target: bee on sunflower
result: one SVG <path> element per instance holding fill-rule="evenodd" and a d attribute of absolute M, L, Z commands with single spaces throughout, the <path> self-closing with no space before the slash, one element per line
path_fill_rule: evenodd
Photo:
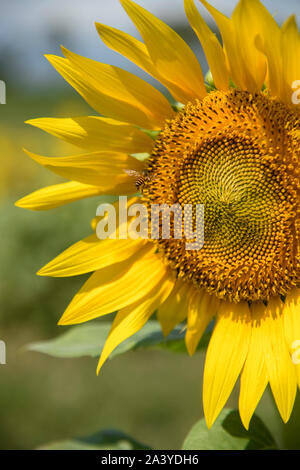
<path fill-rule="evenodd" d="M 292 101 L 292 84 L 300 78 L 300 36 L 293 16 L 280 27 L 259 0 L 240 0 L 229 19 L 205 1 L 200 0 L 215 20 L 222 37 L 222 45 L 202 18 L 193 0 L 184 0 L 187 17 L 203 48 L 213 80 L 211 87 L 206 86 L 200 65 L 189 46 L 168 26 L 131 0 L 119 0 L 143 38 L 142 42 L 112 27 L 96 24 L 99 35 L 106 45 L 132 61 L 162 84 L 178 104 L 172 106 L 164 96 L 151 85 L 127 71 L 82 57 L 63 48 L 64 57 L 47 56 L 52 65 L 100 115 L 65 119 L 42 118 L 29 121 L 33 125 L 83 149 L 85 153 L 75 156 L 52 158 L 27 153 L 37 162 L 71 181 L 36 191 L 17 202 L 17 206 L 37 210 L 49 209 L 86 197 L 107 194 L 132 196 L 127 200 L 129 208 L 138 200 L 131 175 L 147 173 L 141 188 L 141 200 L 149 207 L 153 204 L 204 204 L 204 244 L 201 250 L 186 250 L 183 239 L 108 239 L 101 241 L 94 234 L 70 247 L 39 271 L 40 275 L 59 277 L 94 272 L 68 306 L 58 324 L 65 325 L 77 324 L 117 311 L 98 365 L 98 371 L 111 353 L 120 343 L 141 329 L 155 312 L 166 336 L 177 324 L 186 321 L 185 341 L 188 353 L 192 355 L 209 323 L 215 318 L 215 323 L 205 360 L 203 400 L 206 423 L 211 426 L 224 406 L 240 375 L 239 412 L 246 429 L 268 382 L 282 419 L 286 422 L 291 414 L 300 377 L 300 366 L 292 361 L 293 345 L 300 337 L 299 254 L 300 224 L 299 194 L 300 110 Z M 134 157 L 139 153 L 147 153 L 149 157 L 142 162 Z M 116 231 L 124 229 L 121 222 Z"/>

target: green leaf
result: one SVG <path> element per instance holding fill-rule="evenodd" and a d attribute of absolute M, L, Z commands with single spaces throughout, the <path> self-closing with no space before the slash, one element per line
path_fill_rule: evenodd
<path fill-rule="evenodd" d="M 100 353 L 110 329 L 110 323 L 88 323 L 78 326 L 69 328 L 66 332 L 52 339 L 39 342 L 32 343 L 26 346 L 26 349 L 30 351 L 34 351 L 50 355 L 56 357 L 66 358 L 86 356 L 97 357 Z"/>
<path fill-rule="evenodd" d="M 26 346 L 26 350 L 47 354 L 51 356 L 64 358 L 79 357 L 83 356 L 98 357 L 103 347 L 111 327 L 111 322 L 90 322 L 84 324 L 69 328 L 66 332 L 59 336 L 49 340 L 32 343 Z M 114 350 L 110 357 L 113 357 L 131 350 L 166 350 L 179 353 L 186 352 L 184 337 L 185 332 L 179 327 L 175 328 L 166 338 L 163 337 L 159 323 L 156 321 L 150 321 L 140 331 L 125 341 Z M 207 332 L 203 337 L 197 349 L 205 348 L 209 342 L 210 332 Z"/>
<path fill-rule="evenodd" d="M 182 103 L 178 102 L 174 102 L 172 105 L 172 109 L 173 108 L 175 112 L 179 112 L 183 111 L 183 110 L 185 107 L 186 106 Z"/>
<path fill-rule="evenodd" d="M 276 442 L 266 426 L 263 422 L 257 415 L 253 415 L 249 427 L 248 432 L 244 427 L 240 419 L 238 411 L 232 410 L 223 421 L 222 426 L 227 432 L 233 436 L 242 438 L 244 437 L 249 439 L 249 443 L 246 449 L 273 449 L 277 448 Z"/>
<path fill-rule="evenodd" d="M 209 69 L 206 75 L 205 74 L 205 79 L 204 79 L 207 92 L 209 93 L 216 90 L 216 88 L 211 71 Z"/>
<path fill-rule="evenodd" d="M 204 419 L 203 418 L 195 424 L 187 436 L 183 444 L 183 450 L 222 450 L 277 449 L 276 444 L 272 436 L 260 418 L 254 415 L 251 421 L 248 432 L 242 425 L 238 412 L 234 410 L 227 409 L 223 410 L 211 429 L 208 429 Z"/>
<path fill-rule="evenodd" d="M 111 429 L 107 429 L 91 435 L 84 437 L 48 443 L 38 448 L 42 450 L 150 450 L 150 447 L 138 441 L 121 431 Z"/>
<path fill-rule="evenodd" d="M 161 131 L 160 130 L 158 131 L 146 129 L 141 128 L 139 129 L 147 135 L 154 140 L 156 140 L 158 137 Z"/>
<path fill-rule="evenodd" d="M 144 153 L 135 153 L 130 155 L 137 159 L 141 161 L 143 161 L 149 158 L 150 156 L 150 154 L 148 153 L 142 152 Z"/>

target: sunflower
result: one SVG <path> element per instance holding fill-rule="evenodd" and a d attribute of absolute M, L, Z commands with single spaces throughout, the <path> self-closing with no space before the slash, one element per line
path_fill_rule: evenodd
<path fill-rule="evenodd" d="M 206 2 L 202 2 L 214 19 L 222 35 L 222 45 L 202 18 L 193 0 L 184 0 L 187 17 L 203 48 L 210 70 L 206 83 L 199 63 L 189 46 L 168 26 L 131 0 L 119 0 L 141 35 L 142 42 L 112 27 L 96 24 L 99 35 L 106 45 L 132 61 L 162 84 L 174 99 L 173 105 L 153 86 L 125 70 L 85 58 L 63 48 L 64 57 L 46 56 L 52 65 L 101 116 L 30 120 L 30 124 L 81 148 L 85 153 L 73 156 L 50 158 L 27 152 L 32 159 L 71 181 L 39 190 L 18 201 L 17 206 L 35 210 L 50 209 L 75 200 L 97 195 L 127 195 L 129 208 L 139 200 L 149 207 L 153 204 L 205 204 L 204 246 L 201 250 L 186 250 L 183 241 L 172 236 L 168 239 L 98 239 L 95 233 L 70 247 L 39 271 L 40 275 L 61 277 L 94 272 L 70 303 L 59 322 L 63 325 L 77 324 L 117 311 L 98 365 L 98 371 L 113 350 L 123 341 L 141 329 L 155 311 L 165 336 L 179 323 L 186 321 L 185 341 L 188 354 L 193 355 L 203 333 L 215 317 L 215 322 L 205 361 L 203 392 L 204 413 L 209 428 L 224 406 L 240 375 L 239 412 L 246 429 L 268 382 L 283 421 L 289 420 L 300 379 L 300 367 L 292 359 L 295 342 L 300 339 L 299 252 L 300 223 L 299 198 L 300 110 L 292 101 L 293 86 L 300 77 L 300 35 L 293 15 L 280 28 L 259 0 L 240 0 L 230 19 Z M 131 171 L 148 174 L 137 196 L 130 175 Z M 121 221 L 115 232 L 123 231 L 126 223 Z M 137 158 L 141 153 L 148 157 L 143 160 Z"/>

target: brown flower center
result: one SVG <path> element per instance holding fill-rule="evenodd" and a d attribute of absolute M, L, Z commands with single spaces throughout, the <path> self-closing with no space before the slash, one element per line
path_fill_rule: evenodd
<path fill-rule="evenodd" d="M 188 104 L 176 118 L 168 123 L 158 139 L 149 162 L 148 177 L 143 188 L 144 201 L 148 204 L 181 204 L 204 205 L 204 246 L 199 250 L 186 250 L 186 238 L 177 239 L 173 236 L 169 239 L 160 239 L 156 241 L 168 264 L 177 271 L 178 276 L 191 281 L 199 288 L 205 287 L 209 293 L 213 293 L 220 298 L 235 301 L 267 300 L 273 295 L 286 295 L 291 288 L 300 284 L 299 270 L 300 264 L 299 252 L 300 226 L 299 192 L 300 114 L 297 107 L 287 106 L 262 94 L 251 95 L 247 92 L 231 91 L 226 93 L 217 91 L 209 94 L 204 100 Z"/>

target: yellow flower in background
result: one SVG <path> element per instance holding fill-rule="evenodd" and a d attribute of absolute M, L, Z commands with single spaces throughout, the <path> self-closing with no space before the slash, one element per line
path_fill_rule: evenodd
<path fill-rule="evenodd" d="M 120 1 L 143 38 L 141 42 L 121 31 L 101 24 L 96 25 L 101 38 L 106 45 L 126 57 L 162 83 L 180 105 L 172 107 L 164 96 L 152 86 L 129 72 L 82 57 L 63 48 L 64 57 L 48 56 L 49 61 L 100 115 L 65 119 L 34 119 L 31 124 L 83 149 L 85 153 L 68 157 L 50 158 L 28 153 L 35 161 L 71 181 L 39 190 L 20 200 L 18 206 L 36 210 L 49 209 L 79 199 L 100 194 L 133 195 L 136 191 L 128 173 L 147 171 L 140 200 L 147 204 L 205 204 L 204 246 L 201 250 L 187 251 L 183 240 L 109 239 L 101 241 L 94 234 L 70 247 L 42 269 L 38 274 L 59 277 L 94 272 L 70 303 L 59 323 L 66 325 L 81 323 L 118 310 L 100 358 L 98 371 L 112 351 L 124 340 L 141 329 L 156 310 L 165 336 L 178 324 L 186 320 L 186 346 L 190 355 L 194 353 L 204 331 L 215 316 L 216 321 L 205 360 L 203 400 L 207 425 L 211 426 L 224 406 L 239 376 L 240 380 L 239 410 L 243 424 L 248 428 L 251 417 L 269 382 L 278 408 L 284 422 L 289 419 L 300 380 L 300 366 L 292 362 L 293 344 L 300 339 L 299 175 L 300 111 L 292 101 L 292 83 L 300 78 L 300 38 L 294 17 L 289 18 L 281 28 L 258 0 L 241 0 L 229 19 L 206 2 L 202 1 L 217 23 L 223 39 L 223 46 L 205 23 L 192 0 L 185 0 L 186 14 L 203 47 L 214 82 L 208 93 L 199 63 L 190 48 L 170 27 L 130 0 Z M 134 156 L 139 153 L 149 153 L 148 159 L 141 161 Z M 153 140 L 146 131 L 159 131 L 157 139 Z M 128 202 L 129 207 L 139 199 L 133 197 Z"/>

